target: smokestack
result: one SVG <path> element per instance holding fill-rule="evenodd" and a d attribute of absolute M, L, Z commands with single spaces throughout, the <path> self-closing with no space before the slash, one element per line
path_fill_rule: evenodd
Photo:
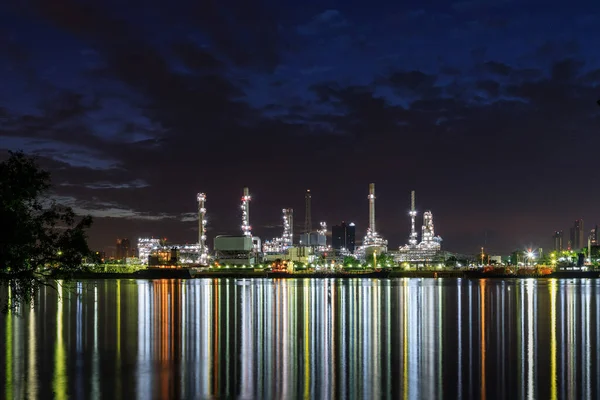
<path fill-rule="evenodd" d="M 305 197 L 305 221 L 304 225 L 305 231 L 304 233 L 310 233 L 312 230 L 312 226 L 311 205 L 311 193 L 309 188 L 306 192 Z"/>
<path fill-rule="evenodd" d="M 375 226 L 375 185 L 376 184 L 372 183 L 369 186 L 369 197 L 368 195 L 369 203 L 369 228 L 372 233 L 376 233 Z"/>

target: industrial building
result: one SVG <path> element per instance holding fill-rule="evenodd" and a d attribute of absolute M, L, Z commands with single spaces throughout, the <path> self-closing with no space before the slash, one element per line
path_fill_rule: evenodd
<path fill-rule="evenodd" d="M 279 260 L 302 263 L 341 262 L 345 256 L 352 255 L 360 260 L 365 260 L 374 254 L 380 255 L 388 252 L 388 242 L 376 231 L 375 184 L 371 182 L 367 198 L 369 205 L 369 222 L 366 234 L 360 246 L 356 247 L 355 243 L 356 228 L 354 223 L 342 223 L 333 227 L 331 247 L 327 242 L 327 223 L 321 222 L 317 231 L 312 232 L 311 193 L 308 189 L 305 196 L 304 232 L 300 234 L 296 244 L 294 238 L 294 213 L 292 208 L 282 208 L 282 236 L 266 241 L 262 247 L 260 238 L 252 235 L 252 228 L 250 224 L 250 203 L 252 199 L 247 187 L 243 188 L 241 200 L 241 235 L 221 235 L 214 238 L 214 256 L 210 255 L 206 240 L 207 211 L 206 206 L 206 194 L 198 193 L 196 197 L 198 208 L 198 243 L 179 245 L 162 243 L 159 239 L 143 238 L 138 239 L 139 262 L 152 266 L 208 266 L 212 260 L 221 265 L 252 265 Z M 445 254 L 441 250 L 442 239 L 435 235 L 432 211 L 423 212 L 423 224 L 421 230 L 421 239 L 419 243 L 416 225 L 415 191 L 411 191 L 411 205 L 409 213 L 411 228 L 407 243 L 392 254 L 396 262 L 426 265 L 445 261 Z M 581 230 L 584 224 L 580 221 Z"/>
<path fill-rule="evenodd" d="M 237 236 L 223 235 L 215 237 L 214 242 L 215 261 L 221 265 L 253 265 L 260 262 L 261 241 L 259 237 L 252 236 L 250 221 L 250 204 L 251 198 L 249 190 L 246 186 L 243 190 L 243 195 L 241 200 L 242 220 L 242 236 Z"/>
<path fill-rule="evenodd" d="M 331 247 L 335 250 L 345 251 L 351 254 L 355 252 L 355 236 L 356 228 L 354 223 L 347 224 L 343 221 L 340 225 L 336 225 L 332 226 L 332 242 Z"/>
<path fill-rule="evenodd" d="M 282 209 L 283 218 L 283 229 L 282 236 L 265 241 L 263 247 L 263 252 L 266 254 L 281 254 L 286 252 L 289 247 L 293 246 L 293 209 L 289 208 Z"/>
<path fill-rule="evenodd" d="M 242 236 L 234 236 L 223 235 L 215 237 L 214 241 L 215 261 L 221 265 L 252 265 L 258 263 L 258 254 L 252 239 L 252 237 L 244 235 Z"/>
<path fill-rule="evenodd" d="M 570 249 L 576 250 L 580 250 L 587 245 L 587 241 L 585 240 L 584 227 L 584 223 L 583 219 L 579 219 L 574 221 L 574 226 L 570 230 L 570 242 L 571 244 Z"/>
<path fill-rule="evenodd" d="M 124 260 L 129 257 L 131 257 L 131 247 L 129 239 L 125 238 L 121 238 L 123 239 L 117 239 L 116 242 L 116 246 L 115 259 L 118 260 Z"/>
<path fill-rule="evenodd" d="M 148 264 L 149 257 L 152 251 L 159 248 L 161 245 L 160 239 L 148 238 L 138 238 L 137 249 L 138 247 L 138 256 L 141 263 L 145 265 Z"/>
<path fill-rule="evenodd" d="M 563 235 L 563 231 L 555 231 L 553 235 L 553 247 L 554 251 L 561 252 L 563 251 L 563 240 L 564 236 Z"/>

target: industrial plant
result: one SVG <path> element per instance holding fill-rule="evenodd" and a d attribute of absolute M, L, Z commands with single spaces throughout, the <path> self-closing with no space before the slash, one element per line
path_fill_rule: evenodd
<path fill-rule="evenodd" d="M 435 236 L 432 212 L 428 210 L 423 213 L 423 221 L 421 242 L 418 242 L 418 235 L 416 229 L 416 220 L 417 212 L 415 206 L 415 191 L 411 191 L 411 207 L 409 213 L 411 224 L 411 229 L 407 244 L 400 247 L 398 251 L 394 255 L 394 261 L 402 263 L 419 264 L 424 265 L 444 261 L 444 254 L 441 250 L 442 237 Z"/>
<path fill-rule="evenodd" d="M 328 234 L 326 222 L 320 222 L 318 230 L 312 231 L 312 196 L 310 190 L 305 191 L 305 204 L 304 223 L 302 231 L 296 237 L 294 229 L 294 210 L 290 208 L 281 208 L 282 231 L 280 236 L 268 239 L 263 244 L 259 237 L 253 235 L 250 219 L 250 205 L 252 198 L 248 187 L 243 188 L 240 207 L 241 231 L 239 235 L 219 235 L 214 238 L 212 251 L 209 251 L 206 234 L 207 218 L 206 193 L 198 193 L 196 197 L 198 208 L 198 243 L 184 245 L 168 244 L 163 240 L 151 238 L 138 238 L 139 262 L 150 267 L 201 266 L 236 266 L 251 267 L 257 265 L 295 263 L 323 266 L 340 265 L 350 257 L 361 263 L 385 254 L 391 256 L 394 262 L 413 265 L 425 265 L 438 262 L 443 262 L 444 254 L 441 250 L 442 239 L 435 235 L 432 211 L 423 212 L 423 223 L 420 243 L 416 227 L 415 191 L 411 191 L 411 199 L 409 215 L 411 228 L 407 244 L 399 247 L 398 251 L 388 251 L 388 241 L 376 230 L 375 183 L 370 183 L 368 195 L 368 226 L 361 245 L 355 246 L 355 223 L 333 226 L 331 244 L 327 239 Z"/>

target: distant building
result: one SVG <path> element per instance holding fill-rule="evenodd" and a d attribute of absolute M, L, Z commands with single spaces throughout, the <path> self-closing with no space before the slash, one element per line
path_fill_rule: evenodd
<path fill-rule="evenodd" d="M 142 264 L 147 264 L 150 256 L 151 252 L 161 246 L 161 242 L 160 239 L 148 238 L 138 238 L 138 242 L 137 246 L 138 252 L 138 257 Z"/>
<path fill-rule="evenodd" d="M 554 251 L 560 252 L 563 251 L 563 240 L 564 234 L 563 236 L 563 231 L 555 231 L 553 235 L 553 247 Z"/>
<path fill-rule="evenodd" d="M 355 224 L 353 223 L 347 224 L 343 221 L 340 225 L 336 225 L 332 227 L 332 245 L 333 249 L 338 250 L 345 249 L 349 251 L 350 253 L 354 253 L 355 247 Z"/>
<path fill-rule="evenodd" d="M 570 233 L 571 245 L 574 250 L 578 250 L 586 246 L 587 246 L 587 241 L 584 234 L 584 222 L 581 218 L 577 220 L 575 220 L 573 228 L 571 228 Z"/>
<path fill-rule="evenodd" d="M 591 230 L 590 234 L 590 238 L 591 244 L 593 246 L 598 245 L 598 225 L 597 225 Z"/>
<path fill-rule="evenodd" d="M 305 233 L 300 235 L 299 245 L 304 246 L 310 246 L 321 247 L 326 246 L 326 236 L 321 234 L 318 232 L 312 232 L 310 233 Z"/>
<path fill-rule="evenodd" d="M 116 252 L 115 259 L 118 260 L 124 260 L 131 255 L 131 248 L 129 239 L 125 238 L 121 239 L 117 239 L 116 244 Z"/>

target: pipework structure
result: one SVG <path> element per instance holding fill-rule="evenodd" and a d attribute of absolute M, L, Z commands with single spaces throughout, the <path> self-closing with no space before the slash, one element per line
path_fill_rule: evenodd
<path fill-rule="evenodd" d="M 416 219 L 417 211 L 416 213 L 415 202 L 415 190 L 411 191 L 411 208 L 409 212 L 409 215 L 411 219 L 411 231 L 408 242 L 410 247 L 415 247 L 417 246 L 417 242 Z"/>
<path fill-rule="evenodd" d="M 199 257 L 201 263 L 206 263 L 208 256 L 208 249 L 206 245 L 206 226 L 207 222 L 206 217 L 206 209 L 205 205 L 206 199 L 206 193 L 197 193 L 198 211 L 198 225 L 199 231 L 198 235 Z"/>
<path fill-rule="evenodd" d="M 423 215 L 422 238 L 422 244 L 428 244 L 433 243 L 434 235 L 433 215 L 432 215 L 431 211 L 425 211 Z"/>
<path fill-rule="evenodd" d="M 243 192 L 241 208 L 242 210 L 242 224 L 241 228 L 242 228 L 243 235 L 248 237 L 252 237 L 250 222 L 249 217 L 249 210 L 251 198 L 248 187 L 244 187 Z"/>
<path fill-rule="evenodd" d="M 283 229 L 284 227 L 282 238 L 282 244 L 283 250 L 285 250 L 293 245 L 293 208 L 282 209 L 283 217 Z"/>
<path fill-rule="evenodd" d="M 319 224 L 320 228 L 317 231 L 317 242 L 318 244 L 315 249 L 319 252 L 324 252 L 328 250 L 327 243 L 326 234 L 327 236 L 327 226 L 326 222 L 320 222 Z"/>

